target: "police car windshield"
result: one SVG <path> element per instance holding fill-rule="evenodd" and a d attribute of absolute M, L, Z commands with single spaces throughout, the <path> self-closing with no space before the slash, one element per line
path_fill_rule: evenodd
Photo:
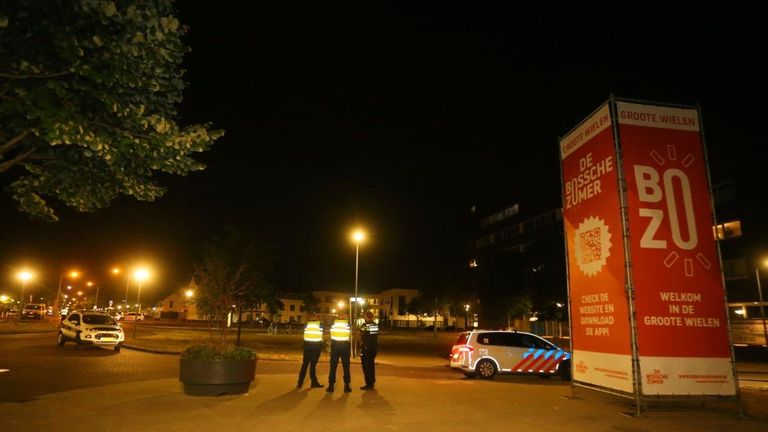
<path fill-rule="evenodd" d="M 95 315 L 87 314 L 83 316 L 83 322 L 87 324 L 99 324 L 112 325 L 116 325 L 116 323 L 112 317 L 105 315 Z"/>

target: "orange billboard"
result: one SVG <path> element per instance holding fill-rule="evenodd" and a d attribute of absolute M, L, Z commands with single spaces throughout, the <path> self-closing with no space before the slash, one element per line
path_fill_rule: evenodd
<path fill-rule="evenodd" d="M 631 342 L 628 305 L 625 290 L 625 263 L 618 184 L 618 169 L 610 108 L 607 103 L 560 140 L 560 148 L 563 188 L 563 212 L 568 260 L 569 299 L 572 327 L 572 372 L 575 381 L 617 390 L 629 393 L 633 391 Z"/>
<path fill-rule="evenodd" d="M 718 254 L 712 232 L 713 220 L 712 205 L 698 113 L 696 109 L 671 107 L 619 101 L 615 104 L 619 138 L 627 189 L 629 240 L 637 329 L 637 342 L 642 394 L 649 395 L 700 394 L 715 395 L 734 395 L 736 390 L 732 367 L 724 293 Z"/>

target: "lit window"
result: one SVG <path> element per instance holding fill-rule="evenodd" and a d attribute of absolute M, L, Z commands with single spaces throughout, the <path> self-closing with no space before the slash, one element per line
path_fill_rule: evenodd
<path fill-rule="evenodd" d="M 714 236 L 716 240 L 723 240 L 741 237 L 742 233 L 740 221 L 737 220 L 714 226 L 713 229 Z"/>

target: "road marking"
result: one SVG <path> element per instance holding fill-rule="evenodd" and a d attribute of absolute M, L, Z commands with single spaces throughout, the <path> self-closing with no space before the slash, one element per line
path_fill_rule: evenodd
<path fill-rule="evenodd" d="M 0 373 L 4 372 L 8 372 L 11 370 L 7 369 L 0 369 Z"/>

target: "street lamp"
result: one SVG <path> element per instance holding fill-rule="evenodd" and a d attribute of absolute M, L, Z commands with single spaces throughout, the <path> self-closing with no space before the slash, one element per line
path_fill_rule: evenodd
<path fill-rule="evenodd" d="M 32 279 L 33 275 L 30 271 L 24 270 L 17 274 L 17 278 L 22 281 L 21 296 L 20 294 L 21 301 L 18 310 L 19 317 L 21 317 L 23 307 L 24 303 L 23 297 L 25 288 L 28 281 Z"/>
<path fill-rule="evenodd" d="M 149 271 L 145 268 L 139 268 L 134 271 L 133 276 L 138 282 L 137 307 L 137 312 L 141 313 L 140 295 L 141 291 L 142 283 L 144 280 L 148 279 L 149 275 Z M 138 320 L 133 322 L 133 337 L 136 338 L 136 331 Z M 126 295 L 126 306 L 127 304 L 127 293 Z"/>
<path fill-rule="evenodd" d="M 759 303 L 762 323 L 764 336 L 764 346 L 768 347 L 768 329 L 766 326 L 766 321 L 762 293 L 759 270 L 759 265 L 755 267 L 755 272 L 758 291 Z M 763 259 L 762 264 L 768 268 L 768 259 Z"/>
<path fill-rule="evenodd" d="M 186 326 L 188 319 L 188 317 L 189 303 L 194 294 L 194 290 L 189 289 L 185 291 L 185 295 L 184 314 L 184 320 Z"/>
<path fill-rule="evenodd" d="M 355 283 L 354 287 L 355 291 L 354 294 L 355 302 L 357 302 L 358 296 L 359 263 L 359 248 L 360 244 L 365 242 L 366 238 L 366 233 L 361 229 L 357 229 L 351 233 L 351 238 L 356 246 L 355 269 Z M 351 306 L 351 314 L 356 325 L 356 319 L 357 307 L 356 309 L 353 302 L 350 306 Z"/>
<path fill-rule="evenodd" d="M 469 303 L 464 305 L 465 311 L 465 329 L 469 328 L 469 321 L 468 314 L 470 307 Z"/>
<path fill-rule="evenodd" d="M 71 279 L 76 279 L 81 274 L 76 270 L 72 270 L 68 273 L 62 274 L 60 278 L 60 281 L 58 285 L 57 294 L 54 306 L 54 310 L 56 310 L 58 316 L 60 314 L 60 302 L 61 290 L 64 278 L 68 277 Z"/>
<path fill-rule="evenodd" d="M 127 312 L 129 308 L 128 301 L 128 295 L 130 283 L 130 277 L 126 277 L 126 291 L 125 295 L 124 304 L 126 311 Z M 114 267 L 110 270 L 113 275 L 117 275 L 121 273 L 122 270 L 118 267 Z"/>
<path fill-rule="evenodd" d="M 353 328 L 356 328 L 357 324 L 357 307 L 355 307 L 358 297 L 358 287 L 359 265 L 359 250 L 360 244 L 365 242 L 366 238 L 366 232 L 359 228 L 352 231 L 351 238 L 356 245 L 355 266 L 355 277 L 354 294 L 355 302 L 351 302 L 350 307 L 351 307 L 350 314 L 353 320 Z M 352 356 L 355 357 L 356 353 L 356 341 L 352 341 Z"/>
<path fill-rule="evenodd" d="M 149 271 L 145 268 L 139 268 L 134 271 L 133 276 L 137 280 L 138 284 L 138 288 L 137 301 L 138 308 L 137 312 L 141 313 L 141 307 L 140 298 L 142 283 L 144 280 L 148 279 L 149 275 Z"/>
<path fill-rule="evenodd" d="M 94 300 L 94 310 L 98 310 L 98 298 L 100 287 L 100 286 L 97 282 L 96 285 L 96 292 Z M 91 287 L 95 284 L 91 281 L 88 281 L 87 284 L 88 287 Z"/>

